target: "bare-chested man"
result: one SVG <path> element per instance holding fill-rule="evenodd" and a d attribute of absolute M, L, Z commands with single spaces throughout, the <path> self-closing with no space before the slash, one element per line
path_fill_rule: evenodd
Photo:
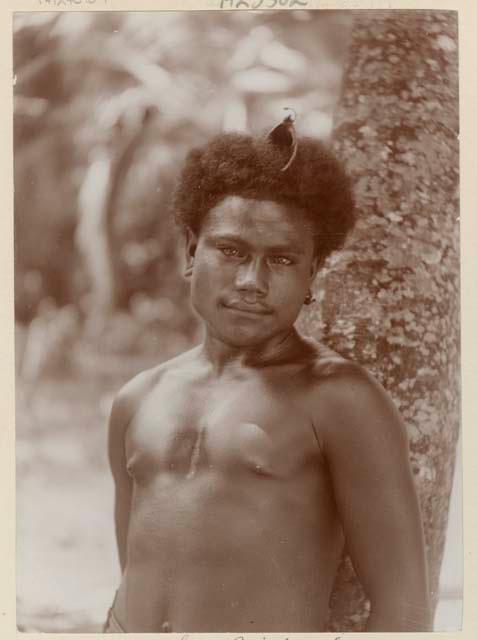
<path fill-rule="evenodd" d="M 372 603 L 368 631 L 428 630 L 431 624 L 421 519 L 408 458 L 408 446 L 404 425 L 384 389 L 362 368 L 298 333 L 294 325 L 303 303 L 310 303 L 312 282 L 325 257 L 342 244 L 355 219 L 350 186 L 340 164 L 319 142 L 306 138 L 294 140 L 289 119 L 267 136 L 254 138 L 239 134 L 223 134 L 188 156 L 175 199 L 175 213 L 186 232 L 187 268 L 193 306 L 205 325 L 202 345 L 134 378 L 117 394 L 110 421 L 109 456 L 116 489 L 115 518 L 122 579 L 108 620 L 107 631 L 147 632 L 323 632 L 327 621 L 330 592 L 345 542 L 355 568 Z"/>

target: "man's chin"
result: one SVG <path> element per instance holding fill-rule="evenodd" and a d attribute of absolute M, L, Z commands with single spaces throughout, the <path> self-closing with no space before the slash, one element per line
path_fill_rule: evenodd
<path fill-rule="evenodd" d="M 265 333 L 250 330 L 236 329 L 233 332 L 229 331 L 222 334 L 222 338 L 223 342 L 231 347 L 236 348 L 253 349 L 258 348 L 262 345 L 266 344 L 272 337 L 272 336 Z"/>
<path fill-rule="evenodd" d="M 236 334 L 232 336 L 225 336 L 224 342 L 230 346 L 235 348 L 254 349 L 259 349 L 261 345 L 267 344 L 267 337 L 252 335 L 238 335 Z"/>

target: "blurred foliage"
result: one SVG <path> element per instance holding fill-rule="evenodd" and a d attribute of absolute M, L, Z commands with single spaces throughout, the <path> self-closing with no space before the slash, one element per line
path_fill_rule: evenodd
<path fill-rule="evenodd" d="M 277 123 L 284 116 L 283 107 L 294 107 L 298 114 L 297 131 L 325 138 L 331 133 L 333 111 L 338 95 L 351 19 L 343 13 L 331 11 L 296 11 L 292 12 L 194 12 L 16 13 L 14 22 L 15 268 L 15 301 L 17 322 L 36 327 L 38 336 L 54 333 L 58 324 L 60 340 L 48 340 L 60 354 L 71 353 L 71 338 L 85 335 L 103 351 L 160 352 L 158 341 L 176 341 L 178 351 L 197 340 L 197 323 L 188 304 L 188 289 L 181 275 L 181 240 L 170 216 L 169 203 L 173 185 L 187 150 L 223 129 L 260 131 Z M 36 370 L 46 370 L 50 354 L 42 354 Z M 62 320 L 56 323 L 54 309 L 63 310 Z M 99 310 L 101 294 L 108 308 Z"/>

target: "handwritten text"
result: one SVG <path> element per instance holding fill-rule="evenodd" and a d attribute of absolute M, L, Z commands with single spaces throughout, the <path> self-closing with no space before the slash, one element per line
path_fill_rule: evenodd
<path fill-rule="evenodd" d="M 187 633 L 187 634 L 182 635 L 181 640 L 194 640 L 194 636 L 191 634 Z M 245 636 L 241 635 L 236 636 L 232 636 L 229 640 L 246 640 Z M 261 635 L 255 637 L 255 640 L 272 640 L 266 636 Z M 344 637 L 340 635 L 341 636 L 335 636 L 334 640 L 344 640 Z M 292 640 L 287 636 L 279 640 Z M 251 637 L 250 635 L 247 637 Z"/>
<path fill-rule="evenodd" d="M 261 9 L 288 8 L 303 8 L 308 6 L 309 0 L 220 0 L 220 9 L 250 9 L 254 10 Z"/>
<path fill-rule="evenodd" d="M 68 7 L 82 5 L 107 4 L 107 0 L 38 0 L 40 5 L 49 5 L 57 7 L 62 7 L 60 6 Z"/>

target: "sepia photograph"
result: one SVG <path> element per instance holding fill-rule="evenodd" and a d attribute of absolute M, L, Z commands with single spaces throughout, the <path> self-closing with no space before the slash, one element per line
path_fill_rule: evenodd
<path fill-rule="evenodd" d="M 463 511 L 462 506 L 459 120 L 459 12 L 448 10 L 317 10 L 298 2 L 293 10 L 267 10 L 259 4 L 206 11 L 21 11 L 12 15 L 13 90 L 16 539 L 16 629 L 26 633 L 182 633 L 457 632 L 463 628 Z"/>

